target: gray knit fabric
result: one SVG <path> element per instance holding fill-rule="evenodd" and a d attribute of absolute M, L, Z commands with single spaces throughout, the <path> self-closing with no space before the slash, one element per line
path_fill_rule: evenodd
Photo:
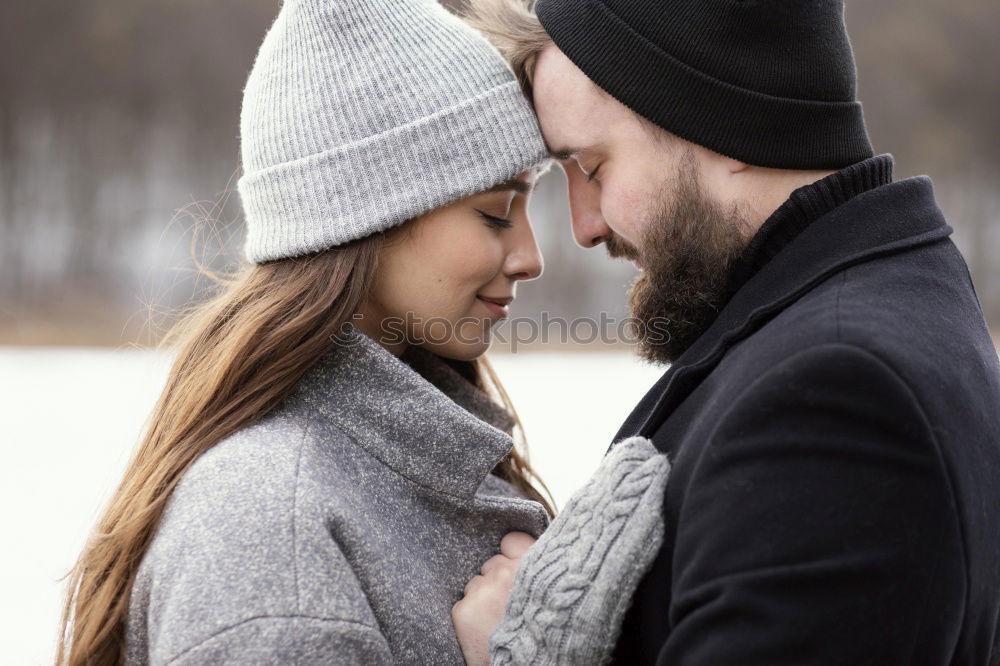
<path fill-rule="evenodd" d="M 436 356 L 414 347 L 398 358 L 352 327 L 346 345 L 325 355 L 278 408 L 261 421 L 234 434 L 200 456 L 175 488 L 140 568 L 130 598 L 126 634 L 128 665 L 363 664 L 463 665 L 449 612 L 483 562 L 497 553 L 502 536 L 515 529 L 539 536 L 549 522 L 543 509 L 490 472 L 511 447 L 511 416 Z"/>
<path fill-rule="evenodd" d="M 548 529 L 521 559 L 503 620 L 490 639 L 490 663 L 495 666 L 596 665 L 610 662 L 623 619 L 639 581 L 645 574 L 659 550 L 664 532 L 662 509 L 670 465 L 666 455 L 657 451 L 648 439 L 636 436 L 619 442 L 604 459 L 592 479 L 573 496 Z"/>
<path fill-rule="evenodd" d="M 547 151 L 535 117 L 508 65 L 487 40 L 433 0 L 286 0 L 263 41 L 244 89 L 240 132 L 243 175 L 237 183 L 248 227 L 244 251 L 249 261 L 260 262 L 319 251 L 385 229 L 509 179 L 546 160 Z"/>

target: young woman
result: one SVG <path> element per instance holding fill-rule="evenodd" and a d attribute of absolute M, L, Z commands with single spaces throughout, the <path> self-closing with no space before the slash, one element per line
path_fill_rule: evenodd
<path fill-rule="evenodd" d="M 512 446 L 517 417 L 484 359 L 491 327 L 504 316 L 518 281 L 537 278 L 543 266 L 527 217 L 527 197 L 548 155 L 533 115 L 503 59 L 486 41 L 431 0 L 287 0 L 265 38 L 246 85 L 241 116 L 242 177 L 238 185 L 247 220 L 246 267 L 215 299 L 199 308 L 179 330 L 177 358 L 138 451 L 71 575 L 59 651 L 60 664 L 462 664 L 449 612 L 468 581 L 512 529 L 537 536 L 545 529 L 552 511 L 534 486 L 531 468 Z"/>

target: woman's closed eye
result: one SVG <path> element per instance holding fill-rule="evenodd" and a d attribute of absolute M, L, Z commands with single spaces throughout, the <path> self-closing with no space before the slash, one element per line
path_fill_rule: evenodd
<path fill-rule="evenodd" d="M 475 209 L 487 222 L 488 226 L 492 226 L 496 228 L 510 228 L 514 224 L 509 220 L 498 216 L 492 215 L 479 209 Z"/>

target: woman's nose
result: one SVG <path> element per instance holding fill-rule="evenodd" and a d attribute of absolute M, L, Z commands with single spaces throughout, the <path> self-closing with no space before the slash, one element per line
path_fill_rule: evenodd
<path fill-rule="evenodd" d="M 530 221 L 525 224 L 516 226 L 518 233 L 514 234 L 514 241 L 506 259 L 504 271 L 511 280 L 530 280 L 538 278 L 543 272 L 543 259 L 530 224 Z"/>

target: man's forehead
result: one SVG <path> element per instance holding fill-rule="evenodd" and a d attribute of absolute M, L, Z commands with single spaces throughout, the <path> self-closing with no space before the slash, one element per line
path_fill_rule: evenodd
<path fill-rule="evenodd" d="M 550 155 L 555 159 L 562 160 L 587 148 L 598 139 L 596 130 L 603 124 L 602 119 L 609 111 L 607 102 L 611 98 L 595 84 L 560 51 L 553 46 L 539 60 L 536 70 L 534 97 L 536 109 Z"/>

